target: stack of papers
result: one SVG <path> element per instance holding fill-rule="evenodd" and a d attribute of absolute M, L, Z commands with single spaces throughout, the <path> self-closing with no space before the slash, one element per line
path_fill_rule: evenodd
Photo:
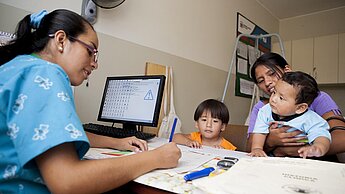
<path fill-rule="evenodd" d="M 298 193 L 327 194 L 345 194 L 345 164 L 297 158 L 262 157 L 254 157 L 252 158 L 242 158 L 231 168 L 228 171 L 216 176 L 203 179 L 198 179 L 193 181 L 193 185 L 202 190 L 208 193 L 223 194 L 233 194 L 237 193 L 246 194 L 246 193 L 250 194 L 254 193 L 259 194 L 275 193 L 284 194 Z"/>

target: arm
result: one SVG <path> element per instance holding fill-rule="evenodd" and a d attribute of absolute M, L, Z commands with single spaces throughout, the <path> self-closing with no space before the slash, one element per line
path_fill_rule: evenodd
<path fill-rule="evenodd" d="M 201 144 L 199 142 L 195 141 L 192 140 L 190 135 L 188 134 L 184 134 L 178 133 L 173 136 L 173 140 L 172 141 L 176 143 L 181 145 L 185 145 L 193 148 L 200 148 L 201 146 Z"/>
<path fill-rule="evenodd" d="M 345 137 L 345 130 L 332 130 L 331 133 L 332 142 L 331 143 L 330 148 L 326 155 L 338 154 L 339 153 L 345 152 L 345 143 L 344 145 Z M 336 119 L 332 119 L 328 121 L 328 123 L 331 129 L 336 126 L 340 126 L 345 128 L 345 122 L 341 119 L 344 118 L 340 115 L 335 115 L 334 112 L 330 111 L 321 116 L 326 120 L 331 117 L 335 117 L 340 118 L 340 120 Z"/>
<path fill-rule="evenodd" d="M 91 147 L 95 147 L 110 148 L 121 150 L 129 150 L 137 152 L 142 151 L 146 151 L 148 150 L 148 146 L 146 141 L 142 140 L 139 139 L 133 136 L 134 137 L 122 138 L 114 138 L 95 134 L 87 132 L 86 133 L 87 135 L 91 145 Z"/>
<path fill-rule="evenodd" d="M 266 134 L 254 133 L 252 134 L 253 140 L 251 150 L 251 152 L 247 155 L 251 156 L 258 157 L 267 157 L 266 153 L 263 150 L 264 143 L 266 138 Z"/>
<path fill-rule="evenodd" d="M 275 122 L 270 125 L 269 129 L 270 133 L 269 133 L 265 143 L 264 150 L 267 152 L 273 151 L 275 156 L 284 156 L 288 155 L 293 156 L 298 156 L 297 150 L 306 143 L 302 142 L 298 142 L 299 140 L 303 140 L 307 138 L 303 136 L 299 137 L 296 136 L 302 133 L 301 131 L 297 130 L 291 132 L 287 132 L 287 130 L 291 127 L 287 126 L 283 126 L 279 127 L 277 122 Z"/>
<path fill-rule="evenodd" d="M 326 93 L 321 91 L 319 95 L 314 101 L 311 106 L 312 109 L 318 114 L 322 116 L 326 120 L 331 117 L 336 117 L 340 119 L 342 119 L 341 110 L 340 112 L 339 108 L 332 98 Z M 345 130 L 333 130 L 335 131 L 330 131 L 331 133 L 332 140 L 331 144 L 330 149 L 326 155 L 331 155 L 339 153 L 345 152 L 345 146 L 343 142 L 345 141 Z M 345 122 L 340 120 L 333 119 L 328 121 L 330 128 L 331 129 L 336 126 L 345 127 Z"/>
<path fill-rule="evenodd" d="M 64 143 L 45 152 L 36 158 L 36 162 L 46 184 L 52 193 L 101 193 L 116 188 L 145 173 L 158 168 L 167 168 L 176 167 L 178 163 L 178 159 L 181 157 L 181 153 L 174 143 L 166 144 L 154 150 L 123 157 L 109 159 L 95 160 L 79 160 L 74 147 L 72 143 Z"/>
<path fill-rule="evenodd" d="M 330 141 L 328 138 L 321 136 L 317 138 L 316 138 L 313 143 L 312 145 L 305 146 L 301 148 L 298 150 L 299 156 L 304 158 L 309 157 L 320 157 L 326 154 L 329 149 L 330 145 Z"/>
<path fill-rule="evenodd" d="M 345 152 L 345 146 L 343 142 L 344 142 L 345 138 L 345 130 L 335 130 L 331 132 L 331 136 L 332 140 L 329 150 L 326 154 L 327 155 L 331 155 L 340 153 Z M 297 151 L 302 147 L 300 146 L 293 146 L 291 147 L 277 147 L 274 152 L 274 155 L 279 156 L 287 156 L 285 155 L 294 156 L 299 156 L 298 152 Z M 329 111 L 322 115 L 323 118 L 327 120 L 327 118 L 333 117 L 337 117 L 341 119 L 340 120 L 334 119 L 328 121 L 329 126 L 332 128 L 336 126 L 340 126 L 345 127 L 345 122 L 341 121 L 342 116 L 336 115 L 333 111 Z"/>

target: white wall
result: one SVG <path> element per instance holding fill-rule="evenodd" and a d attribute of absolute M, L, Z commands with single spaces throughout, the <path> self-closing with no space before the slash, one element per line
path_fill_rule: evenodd
<path fill-rule="evenodd" d="M 302 16 L 290 18 L 284 20 L 280 20 L 280 24 L 279 31 L 282 39 L 287 40 L 294 40 L 322 36 L 334 34 L 341 33 L 345 32 L 345 27 L 344 23 L 345 17 L 345 7 L 341 7 L 334 9 L 330 10 Z"/>
<path fill-rule="evenodd" d="M 272 33 L 278 31 L 278 21 L 272 16 L 254 0 L 213 0 L 126 0 L 120 7 L 110 10 L 99 9 L 98 16 L 98 21 L 95 25 L 95 29 L 99 33 L 100 43 L 100 68 L 93 73 L 90 79 L 90 87 L 81 86 L 76 88 L 75 93 L 76 107 L 82 122 L 96 122 L 100 100 L 104 85 L 105 77 L 112 75 L 130 75 L 143 74 L 146 61 L 174 66 L 175 107 L 186 132 L 194 130 L 193 114 L 197 105 L 206 98 L 221 98 L 225 84 L 228 67 L 232 56 L 236 32 L 236 14 L 239 12 L 267 31 Z M 78 0 L 71 1 L 65 0 L 54 1 L 50 0 L 43 1 L 33 0 L 0 0 L 0 30 L 14 29 L 16 23 L 28 12 L 36 12 L 42 9 L 53 10 L 57 8 L 67 8 L 80 13 L 82 1 Z M 231 123 L 236 124 L 243 124 L 249 111 L 250 99 L 234 96 L 234 80 L 231 80 L 225 103 L 230 110 Z"/>
<path fill-rule="evenodd" d="M 227 71 L 231 57 L 236 34 L 236 13 L 239 12 L 270 33 L 278 32 L 279 22 L 273 17 L 260 5 L 254 0 L 216 0 L 212 1 L 208 0 L 126 0 L 122 5 L 114 9 L 109 10 L 105 9 L 98 9 L 98 20 L 94 27 L 97 31 L 108 35 L 162 51 L 207 65 L 223 70 Z M 80 13 L 82 1 L 78 0 L 69 1 L 65 0 L 54 1 L 50 0 L 41 1 L 37 0 L 0 0 L 0 3 L 14 6 L 31 12 L 35 12 L 42 9 L 52 10 L 58 8 L 68 8 Z"/>

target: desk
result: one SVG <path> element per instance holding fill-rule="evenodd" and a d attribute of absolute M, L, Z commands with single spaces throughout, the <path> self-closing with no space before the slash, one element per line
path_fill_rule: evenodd
<path fill-rule="evenodd" d="M 170 170 L 154 170 L 139 177 L 133 181 L 111 192 L 120 193 L 125 193 L 129 191 L 136 193 L 167 193 L 171 192 L 176 193 L 204 193 L 199 190 L 190 182 L 185 182 L 183 177 L 186 173 L 173 174 L 166 172 Z M 202 151 L 205 155 L 210 155 L 210 161 L 199 167 L 201 169 L 207 166 L 216 166 L 218 159 L 216 158 L 222 158 L 225 156 L 230 156 L 238 158 L 247 157 L 246 153 L 228 150 L 205 147 L 204 149 L 200 149 L 197 151 Z M 106 155 L 99 154 L 105 151 L 105 149 L 91 148 L 85 157 L 89 159 L 95 158 L 98 159 L 104 157 L 109 157 Z M 149 149 L 153 149 L 167 143 L 167 139 L 157 138 L 148 141 Z M 184 146 L 183 147 L 188 149 L 188 147 Z M 184 153 L 182 150 L 182 154 Z"/>
<path fill-rule="evenodd" d="M 240 158 L 240 161 L 227 171 L 219 175 L 212 177 L 206 177 L 194 180 L 193 183 L 184 181 L 183 176 L 187 173 L 167 174 L 167 170 L 155 170 L 145 174 L 125 185 L 111 192 L 114 193 L 167 193 L 171 192 L 176 193 L 190 193 L 205 194 L 205 190 L 216 194 L 225 193 L 260 193 L 264 194 L 269 193 L 282 193 L 286 194 L 297 193 L 320 193 L 324 194 L 345 193 L 345 164 L 297 158 L 262 157 L 254 158 L 249 157 L 243 152 L 234 151 L 205 147 L 201 150 L 205 155 L 214 154 L 209 161 L 197 168 L 201 169 L 210 166 L 214 167 L 219 159 L 213 157 L 219 157 L 230 156 Z M 167 142 L 167 140 L 156 138 L 149 142 L 149 148 L 152 149 L 161 145 Z M 182 156 L 178 164 L 185 162 L 183 155 L 185 150 L 182 150 Z M 180 167 L 179 167 L 169 170 L 171 171 Z M 188 148 L 184 146 L 183 149 Z"/>
<path fill-rule="evenodd" d="M 139 183 L 138 183 L 134 181 L 130 181 L 130 182 L 118 188 L 102 194 L 171 194 L 172 192 L 167 191 L 156 188 Z"/>

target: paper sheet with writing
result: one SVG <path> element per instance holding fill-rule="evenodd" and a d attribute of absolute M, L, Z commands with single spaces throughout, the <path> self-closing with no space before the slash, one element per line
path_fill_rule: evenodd
<path fill-rule="evenodd" d="M 201 151 L 202 150 L 196 151 L 192 151 L 197 149 L 190 148 L 186 146 L 178 145 L 181 151 L 181 157 L 179 160 L 178 166 L 174 168 L 162 170 L 157 170 L 163 173 L 166 173 L 170 175 L 174 175 L 176 174 L 188 172 L 194 170 L 199 167 L 203 164 L 213 159 L 216 156 L 213 154 L 208 154 Z M 149 150 L 155 149 L 156 148 L 162 145 L 168 141 L 165 139 L 159 138 L 155 138 L 154 142 L 149 142 Z"/>
<path fill-rule="evenodd" d="M 271 157 L 257 158 L 243 158 L 226 172 L 214 177 L 209 177 L 206 179 L 198 179 L 193 181 L 193 185 L 209 193 L 226 194 L 239 193 L 244 194 L 248 193 L 265 194 L 269 193 L 273 194 L 277 193 L 282 194 L 300 193 L 319 194 L 336 194 L 345 193 L 345 164 L 297 158 L 285 158 Z"/>
<path fill-rule="evenodd" d="M 182 154 L 177 167 L 169 169 L 161 170 L 157 171 L 171 175 L 188 172 L 194 170 L 199 167 L 203 164 L 211 160 L 219 154 L 212 153 L 212 149 L 205 148 L 205 150 L 209 150 L 204 152 L 203 153 L 203 149 L 195 149 L 184 146 L 178 145 L 180 149 Z M 102 148 L 91 148 L 84 156 L 85 159 L 102 159 L 106 158 L 119 157 L 132 154 L 136 154 L 134 152 L 130 152 L 118 150 Z M 155 140 L 149 142 L 149 150 L 154 149 L 168 142 L 166 139 L 159 138 L 155 138 Z"/>
<path fill-rule="evenodd" d="M 215 157 L 214 156 L 206 154 L 202 154 L 189 151 L 186 149 L 181 149 L 181 158 L 179 159 L 178 166 L 174 168 L 162 170 L 159 170 L 160 172 L 170 174 L 168 175 L 172 175 L 189 172 L 195 170 L 199 167 L 200 167 L 205 163 L 213 159 Z"/>
<path fill-rule="evenodd" d="M 246 154 L 248 153 L 242 152 L 229 150 L 223 149 L 219 149 L 207 146 L 202 146 L 204 147 L 196 149 L 194 148 L 189 148 L 189 151 L 192 152 L 206 154 L 212 155 L 215 157 L 223 158 L 224 157 L 229 156 L 234 157 L 239 159 L 245 157 L 249 158 L 251 157 Z"/>

